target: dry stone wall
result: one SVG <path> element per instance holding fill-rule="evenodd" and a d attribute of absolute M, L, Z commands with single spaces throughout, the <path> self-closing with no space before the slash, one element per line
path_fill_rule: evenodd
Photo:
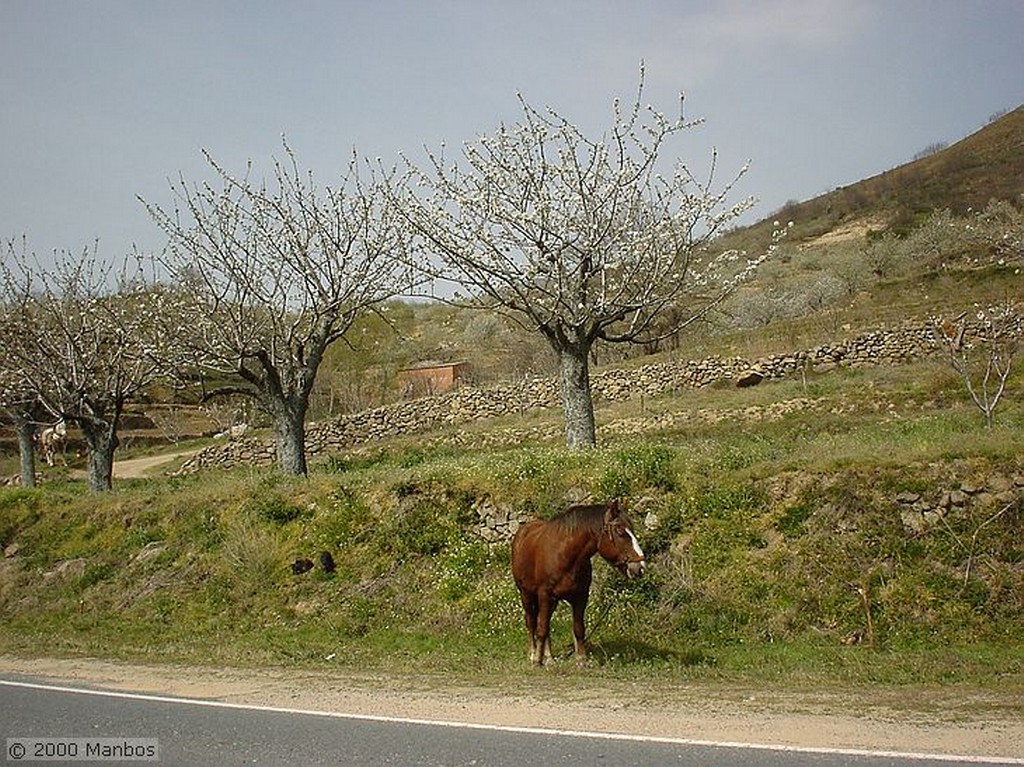
<path fill-rule="evenodd" d="M 980 512 L 978 529 L 1021 504 L 1024 499 L 1024 473 L 1011 476 L 995 474 L 980 479 L 976 478 L 959 482 L 946 487 L 939 487 L 930 492 L 903 491 L 895 497 L 904 529 L 910 534 L 919 535 L 937 526 L 941 526 L 948 515 L 963 514 L 969 511 Z"/>
<path fill-rule="evenodd" d="M 853 338 L 792 353 L 775 355 L 753 361 L 737 357 L 711 357 L 697 361 L 674 360 L 593 372 L 591 380 L 595 401 L 617 401 L 656 396 L 709 385 L 723 380 L 749 384 L 765 379 L 785 377 L 801 371 L 820 372 L 840 367 L 859 367 L 898 364 L 932 355 L 936 352 L 929 323 L 911 323 L 868 332 Z M 379 439 L 539 409 L 558 407 L 557 381 L 553 378 L 535 378 L 485 387 L 464 386 L 452 392 L 378 407 L 323 423 L 311 424 L 307 430 L 307 451 L 310 456 L 325 455 Z M 274 461 L 274 447 L 267 439 L 243 438 L 205 448 L 178 470 L 182 475 L 209 468 L 242 465 L 268 465 Z"/>

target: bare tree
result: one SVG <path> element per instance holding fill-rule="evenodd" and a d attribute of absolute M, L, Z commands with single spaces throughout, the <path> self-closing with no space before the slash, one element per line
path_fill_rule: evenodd
<path fill-rule="evenodd" d="M 301 172 L 287 143 L 284 161 L 274 161 L 272 183 L 256 183 L 248 175 L 237 179 L 207 154 L 206 158 L 218 177 L 219 189 L 207 184 L 171 183 L 174 208 L 146 204 L 155 221 L 171 237 L 167 263 L 179 285 L 190 321 L 182 340 L 189 353 L 184 361 L 211 376 L 234 380 L 210 393 L 242 393 L 252 397 L 273 422 L 279 469 L 293 475 L 307 472 L 304 427 L 310 396 L 325 350 L 344 336 L 357 318 L 411 286 L 411 272 L 405 265 L 405 231 L 372 171 L 367 179 L 360 176 L 358 159 L 354 155 L 338 187 L 316 188 L 311 172 Z"/>
<path fill-rule="evenodd" d="M 98 260 L 95 245 L 77 254 L 58 252 L 53 255 L 53 266 L 44 268 L 23 242 L 20 249 L 9 240 L 1 276 L 4 313 L 0 334 L 7 358 L 3 366 L 8 380 L 16 381 L 20 390 L 30 394 L 53 416 L 81 429 L 88 449 L 88 483 L 91 490 L 110 490 L 118 424 L 126 403 L 161 374 L 166 340 L 157 330 L 164 295 L 145 275 L 141 258 L 125 258 L 118 264 Z"/>
<path fill-rule="evenodd" d="M 525 327 L 543 334 L 558 358 L 567 443 L 571 448 L 596 444 L 588 358 L 595 341 L 648 343 L 679 331 L 721 302 L 764 257 L 748 260 L 738 252 L 714 253 L 707 245 L 753 203 L 749 199 L 731 206 L 726 202 L 738 177 L 716 190 L 714 156 L 706 180 L 699 180 L 683 162 L 663 169 L 667 141 L 698 123 L 668 117 L 642 105 L 643 70 L 634 103 L 625 109 L 615 100 L 612 125 L 601 137 L 592 138 L 556 111 L 535 109 L 520 96 L 522 120 L 465 144 L 459 160 L 448 160 L 443 149 L 430 155 L 425 170 L 406 158 L 407 186 L 401 204 L 414 230 L 442 265 L 440 272 L 470 294 L 457 300 L 506 314 Z M 684 307 L 670 327 L 655 323 L 671 307 Z"/>
<path fill-rule="evenodd" d="M 1024 316 L 1019 302 L 1008 300 L 1001 304 L 977 311 L 974 321 L 970 321 L 965 313 L 953 319 L 933 318 L 933 339 L 944 353 L 948 363 L 961 378 L 972 400 L 984 415 L 987 429 L 992 427 L 996 408 L 1005 392 L 1014 360 L 1024 341 Z"/>

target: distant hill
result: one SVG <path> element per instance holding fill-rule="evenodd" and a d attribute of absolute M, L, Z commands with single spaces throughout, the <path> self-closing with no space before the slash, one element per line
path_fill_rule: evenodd
<path fill-rule="evenodd" d="M 820 236 L 855 221 L 871 220 L 877 226 L 899 234 L 906 233 L 935 210 L 946 208 L 957 214 L 985 207 L 991 199 L 1016 200 L 1024 193 L 1024 108 L 1023 104 L 953 145 L 880 174 L 803 202 L 790 203 L 763 221 L 723 238 L 727 247 L 743 247 L 752 250 L 769 238 L 773 220 L 793 221 L 797 224 L 789 239 L 799 241 Z"/>

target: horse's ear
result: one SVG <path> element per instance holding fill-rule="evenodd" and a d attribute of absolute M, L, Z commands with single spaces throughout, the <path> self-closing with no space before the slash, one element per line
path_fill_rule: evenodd
<path fill-rule="evenodd" d="M 609 523 L 615 519 L 620 515 L 619 504 L 618 499 L 613 499 L 609 504 L 606 510 L 605 517 L 605 522 Z"/>

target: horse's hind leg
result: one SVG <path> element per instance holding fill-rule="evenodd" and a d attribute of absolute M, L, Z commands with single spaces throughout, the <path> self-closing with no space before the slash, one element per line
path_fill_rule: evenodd
<path fill-rule="evenodd" d="M 538 595 L 538 605 L 537 628 L 535 642 L 537 650 L 537 657 L 533 664 L 542 666 L 546 658 L 552 657 L 549 638 L 550 634 L 550 623 L 557 601 L 549 596 Z"/>
<path fill-rule="evenodd" d="M 538 610 L 539 606 L 536 594 L 529 594 L 525 592 L 521 592 L 521 599 L 525 615 L 525 621 L 528 635 L 529 653 L 530 662 L 535 665 L 540 665 L 543 660 L 538 658 L 537 626 Z"/>

